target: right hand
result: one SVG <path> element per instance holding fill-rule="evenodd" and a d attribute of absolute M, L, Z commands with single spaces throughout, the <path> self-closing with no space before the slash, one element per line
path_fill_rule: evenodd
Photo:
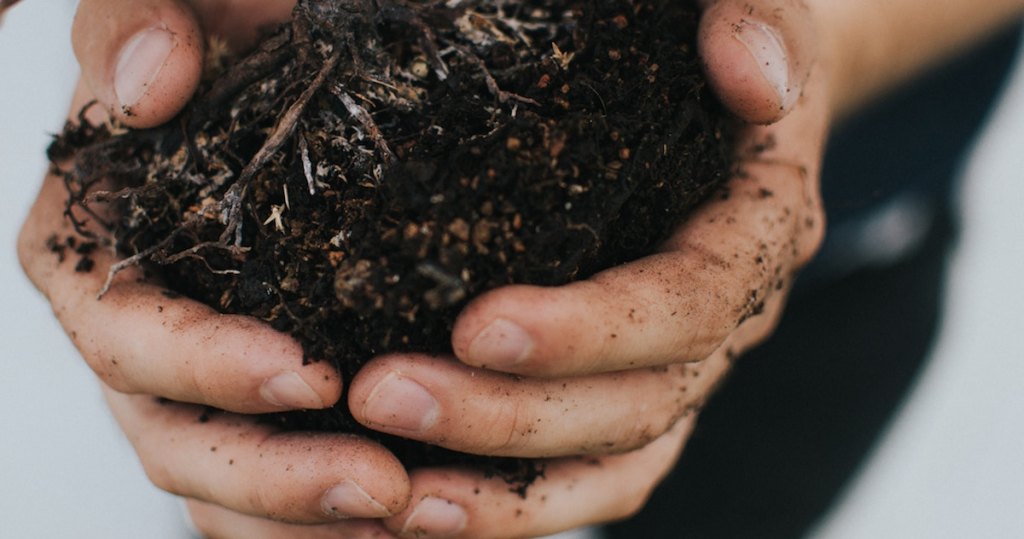
<path fill-rule="evenodd" d="M 408 504 L 411 486 L 405 470 L 393 455 L 378 444 L 351 435 L 286 433 L 242 415 L 332 406 L 341 396 L 341 378 L 326 361 L 302 366 L 302 349 L 294 340 L 249 317 L 220 315 L 206 306 L 170 293 L 135 267 L 118 274 L 115 285 L 100 301 L 95 297 L 116 257 L 105 249 L 94 250 L 95 269 L 85 274 L 74 270 L 77 255 L 70 252 L 62 264 L 46 244 L 53 237 L 60 243 L 74 234 L 63 214 L 67 195 L 60 177 L 48 175 L 20 233 L 17 252 L 26 274 L 51 303 L 53 311 L 79 351 L 102 382 L 112 412 L 136 450 L 149 478 L 164 490 L 241 515 L 253 515 L 303 523 L 331 523 L 329 529 L 384 530 L 376 521 L 337 521 L 343 518 L 379 518 L 398 513 Z M 288 16 L 292 1 L 194 1 L 194 9 L 176 0 L 82 0 L 75 21 L 72 41 L 84 75 L 71 106 L 72 117 L 94 97 L 125 123 L 138 127 L 158 124 L 176 113 L 190 97 L 198 77 L 204 48 L 199 23 L 214 32 L 225 31 L 227 41 L 239 47 L 256 35 L 255 28 Z M 129 82 L 141 82 L 128 104 L 118 100 L 129 92 L 118 92 L 118 59 L 123 49 L 135 50 Z M 213 414 L 208 422 L 199 422 L 203 406 L 212 406 L 229 412 Z M 157 36 L 155 44 L 138 44 L 139 32 Z M 155 70 L 137 64 L 146 60 L 156 61 Z M 92 114 L 91 121 L 104 122 L 103 114 Z M 157 396 L 176 403 L 158 403 Z"/>

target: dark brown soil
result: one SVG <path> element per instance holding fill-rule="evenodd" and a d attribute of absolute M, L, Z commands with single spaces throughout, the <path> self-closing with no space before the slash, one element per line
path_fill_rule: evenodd
<path fill-rule="evenodd" d="M 300 0 L 293 19 L 252 53 L 213 78 L 219 58 L 211 58 L 211 80 L 178 119 L 159 129 L 112 134 L 107 126 L 70 125 L 50 149 L 54 161 L 76 156 L 75 167 L 64 174 L 71 194 L 69 208 L 80 214 L 92 202 L 111 202 L 119 219 L 103 223 L 110 237 L 87 236 L 80 244 L 112 241 L 131 263 L 155 263 L 171 288 L 227 312 L 253 315 L 298 338 L 310 360 L 332 360 L 347 379 L 374 355 L 394 351 L 450 352 L 450 333 L 455 316 L 472 296 L 509 283 L 562 284 L 650 252 L 727 174 L 731 146 L 727 120 L 706 89 L 695 52 L 696 8 L 684 0 L 555 0 L 431 2 L 388 0 Z M 343 404 L 331 411 L 282 414 L 273 418 L 289 428 L 355 431 L 383 440 L 410 466 L 454 461 L 449 453 L 371 433 L 354 423 Z M 531 468 L 528 462 L 512 460 L 506 466 Z"/>

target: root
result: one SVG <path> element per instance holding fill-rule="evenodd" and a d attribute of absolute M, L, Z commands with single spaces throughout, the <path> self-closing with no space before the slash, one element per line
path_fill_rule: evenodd
<path fill-rule="evenodd" d="M 199 105 L 200 110 L 208 112 L 221 107 L 236 95 L 242 89 L 261 79 L 286 62 L 292 56 L 291 49 L 287 46 L 291 35 L 287 32 L 283 32 L 262 44 L 257 52 L 247 57 L 219 77 L 214 85 L 202 98 Z M 193 118 L 206 117 L 206 114 L 197 114 Z"/>
<path fill-rule="evenodd" d="M 229 189 L 222 201 L 222 214 L 226 227 L 221 237 L 223 243 L 234 234 L 234 245 L 239 248 L 242 244 L 241 225 L 241 210 L 250 182 L 257 172 L 264 167 L 294 133 L 304 110 L 315 93 L 323 86 L 340 59 L 340 53 L 336 52 L 326 60 L 313 81 L 290 107 L 285 111 L 274 130 L 251 160 L 242 171 L 240 177 Z"/>
<path fill-rule="evenodd" d="M 533 99 L 503 90 L 499 86 L 484 61 L 466 47 L 458 44 L 452 45 L 467 62 L 471 63 L 479 69 L 484 79 L 489 92 L 497 98 L 500 103 L 504 104 L 511 100 L 539 107 L 540 103 Z"/>
<path fill-rule="evenodd" d="M 308 144 L 304 136 L 299 136 L 299 145 L 304 175 L 307 181 L 309 194 L 314 196 L 316 192 L 316 184 L 312 169 L 312 163 L 309 156 L 309 151 Z M 287 204 L 287 190 L 285 190 L 286 202 Z"/>
<path fill-rule="evenodd" d="M 359 122 L 373 141 L 378 150 L 383 154 L 385 164 L 390 164 L 394 159 L 394 155 L 380 131 L 380 129 L 368 111 L 360 105 L 338 84 L 330 88 L 331 93 L 337 97 L 343 104 L 351 116 Z"/>
<path fill-rule="evenodd" d="M 115 277 L 122 271 L 130 267 L 137 266 L 161 249 L 167 246 L 177 236 L 176 232 L 171 234 L 158 243 L 132 256 L 118 262 L 110 267 L 107 277 L 103 286 L 97 295 L 97 300 L 102 300 L 103 296 L 109 291 Z"/>

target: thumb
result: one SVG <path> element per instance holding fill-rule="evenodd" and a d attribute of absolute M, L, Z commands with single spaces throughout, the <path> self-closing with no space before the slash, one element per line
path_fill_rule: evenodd
<path fill-rule="evenodd" d="M 698 42 L 709 81 L 720 99 L 732 112 L 745 121 L 764 124 L 775 122 L 789 113 L 798 101 L 817 55 L 817 37 L 809 9 L 803 0 L 702 0 L 706 8 L 701 20 Z"/>
<path fill-rule="evenodd" d="M 193 12 L 179 0 L 81 0 L 72 27 L 72 45 L 82 70 L 83 78 L 96 97 L 110 111 L 111 116 L 130 126 L 140 128 L 153 127 L 173 117 L 191 97 L 199 82 L 203 65 L 204 46 L 200 29 Z"/>

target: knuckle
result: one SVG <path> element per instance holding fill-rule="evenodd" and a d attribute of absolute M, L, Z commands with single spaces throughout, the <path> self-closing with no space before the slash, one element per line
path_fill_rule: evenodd
<path fill-rule="evenodd" d="M 89 367 L 104 384 L 118 392 L 130 394 L 138 391 L 127 375 L 122 363 L 125 359 L 104 343 L 104 339 L 95 335 L 92 327 L 88 324 L 81 324 L 82 320 L 89 316 L 88 308 L 83 305 L 84 296 L 77 294 L 60 294 L 52 299 L 51 307 L 55 316 L 59 321 L 73 344 Z"/>
<path fill-rule="evenodd" d="M 206 368 L 201 366 L 209 362 L 199 361 L 188 361 L 183 363 L 179 376 L 182 383 L 181 387 L 184 391 L 181 399 L 203 404 L 214 405 L 214 406 L 219 404 L 215 390 L 209 381 L 217 379 L 215 376 L 210 376 Z"/>
<path fill-rule="evenodd" d="M 199 537 L 206 539 L 238 539 L 242 538 L 249 539 L 253 537 L 253 531 L 237 525 L 237 516 L 232 516 L 228 510 L 220 508 L 209 507 L 189 502 L 187 506 L 188 513 L 187 517 L 193 531 L 197 533 Z M 264 533 L 261 537 L 272 537 Z"/>
<path fill-rule="evenodd" d="M 186 495 L 181 490 L 174 476 L 167 467 L 163 464 L 144 457 L 140 454 L 140 458 L 143 470 L 150 482 L 159 489 L 174 495 Z"/>
<path fill-rule="evenodd" d="M 77 331 L 70 330 L 69 335 L 85 362 L 98 378 L 107 386 L 120 393 L 127 394 L 139 393 L 138 388 L 133 384 L 122 368 L 121 361 L 115 354 L 91 347 L 80 343 Z"/>
<path fill-rule="evenodd" d="M 37 273 L 35 265 L 35 259 L 38 255 L 38 247 L 33 245 L 35 237 L 31 232 L 31 226 L 30 221 L 26 221 L 19 230 L 16 245 L 16 250 L 18 261 L 28 277 L 37 287 L 42 288 L 40 279 Z"/>
<path fill-rule="evenodd" d="M 766 309 L 766 313 L 761 323 L 756 326 L 755 340 L 758 345 L 771 336 L 776 330 L 781 322 L 784 302 L 785 304 L 785 297 L 775 297 L 770 303 L 770 306 Z"/>
<path fill-rule="evenodd" d="M 528 418 L 521 399 L 513 398 L 507 403 L 498 406 L 494 414 L 489 420 L 490 427 L 480 432 L 486 432 L 485 438 L 469 444 L 477 447 L 470 447 L 470 451 L 478 451 L 496 455 L 510 456 L 519 454 L 524 448 L 529 446 L 529 442 L 535 432 L 535 426 Z"/>
<path fill-rule="evenodd" d="M 645 447 L 669 431 L 687 408 L 693 391 L 688 386 L 692 378 L 686 373 L 685 364 L 675 364 L 664 367 L 653 367 L 632 373 L 630 378 L 622 381 L 622 385 L 632 387 L 632 398 L 624 400 L 621 414 L 612 421 L 603 420 L 597 430 L 604 435 L 593 439 L 583 452 L 601 454 L 620 454 Z"/>
<path fill-rule="evenodd" d="M 659 413 L 659 417 L 652 421 L 642 421 L 633 423 L 628 434 L 621 442 L 614 445 L 611 452 L 623 452 L 635 450 L 645 447 L 667 431 L 671 427 L 672 421 L 671 414 Z"/>
<path fill-rule="evenodd" d="M 500 432 L 499 436 L 496 441 L 498 442 L 494 449 L 503 452 L 512 451 L 524 445 L 526 441 L 525 439 L 528 435 L 528 427 L 524 426 L 523 416 L 521 403 L 517 402 L 512 406 L 506 408 L 508 411 L 501 424 L 503 428 Z"/>
<path fill-rule="evenodd" d="M 744 327 L 737 340 L 738 353 L 744 353 L 762 344 L 773 334 L 776 324 L 765 317 L 757 320 L 757 323 L 751 323 L 748 327 Z"/>
<path fill-rule="evenodd" d="M 726 355 L 744 352 L 764 342 L 774 333 L 780 323 L 786 293 L 782 291 L 768 298 L 765 308 L 761 314 L 750 318 L 738 327 L 731 340 L 733 346 L 723 351 Z"/>
<path fill-rule="evenodd" d="M 222 535 L 217 535 L 218 531 L 221 527 L 218 524 L 218 515 L 216 511 L 202 504 L 198 504 L 190 500 L 186 502 L 188 521 L 197 532 L 203 537 L 209 538 L 220 537 L 225 537 Z"/>
<path fill-rule="evenodd" d="M 103 356 L 93 353 L 87 353 L 83 352 L 83 356 L 87 364 L 106 386 L 119 393 L 128 395 L 141 393 L 140 389 L 133 383 L 128 378 L 120 367 L 118 360 L 114 357 L 109 357 Z"/>
<path fill-rule="evenodd" d="M 224 380 L 231 380 L 240 387 L 245 385 L 237 383 L 241 380 L 250 380 L 249 375 L 254 367 L 247 362 L 234 361 L 232 357 L 218 354 L 217 358 L 207 357 L 208 351 L 201 349 L 190 349 L 183 354 L 179 354 L 165 360 L 178 362 L 175 374 L 176 386 L 180 394 L 177 399 L 216 406 L 223 404 L 223 389 L 217 382 Z"/>
<path fill-rule="evenodd" d="M 620 503 L 616 504 L 612 518 L 614 520 L 630 518 L 637 515 L 648 503 L 653 493 L 655 484 L 642 484 L 626 490 L 627 494 L 620 499 Z"/>
<path fill-rule="evenodd" d="M 269 517 L 282 517 L 275 510 L 276 505 L 273 501 L 275 497 L 263 482 L 258 482 L 251 487 L 249 495 L 245 498 L 247 506 L 246 511 L 252 513 Z"/>
<path fill-rule="evenodd" d="M 645 447 L 671 429 L 689 404 L 688 385 L 690 379 L 683 365 L 673 365 L 666 369 L 652 368 L 652 373 L 660 376 L 662 382 L 651 394 L 655 395 L 657 400 L 652 403 L 650 398 L 635 399 L 633 418 L 643 418 L 630 423 L 630 430 L 621 449 L 628 451 Z"/>
<path fill-rule="evenodd" d="M 200 357 L 194 357 L 189 360 L 180 361 L 177 374 L 178 386 L 183 392 L 181 399 L 204 404 L 215 405 L 219 404 L 217 389 L 213 382 L 222 378 L 216 372 L 225 367 L 222 361 L 205 361 Z"/>
<path fill-rule="evenodd" d="M 823 213 L 819 208 L 815 208 L 809 215 L 805 216 L 804 222 L 799 224 L 802 228 L 799 238 L 798 250 L 796 254 L 795 261 L 799 268 L 810 262 L 820 249 L 824 242 L 825 234 L 825 218 Z"/>
<path fill-rule="evenodd" d="M 94 363 L 87 360 L 94 371 L 108 387 L 119 393 L 126 394 L 137 394 L 138 390 L 120 374 L 120 369 L 104 368 L 95 366 Z"/>

